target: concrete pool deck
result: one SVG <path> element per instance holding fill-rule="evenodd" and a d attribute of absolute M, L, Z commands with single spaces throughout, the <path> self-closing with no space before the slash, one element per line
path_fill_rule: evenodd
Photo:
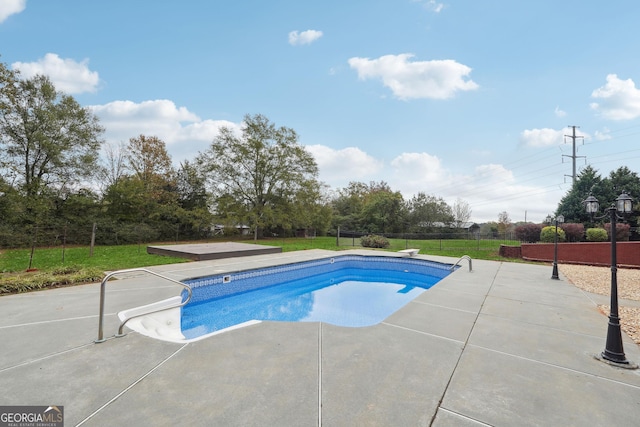
<path fill-rule="evenodd" d="M 149 426 L 197 425 L 208 426 L 345 426 L 368 425 L 393 426 L 444 426 L 637 425 L 640 414 L 640 371 L 615 368 L 593 358 L 604 349 L 607 318 L 598 312 L 595 297 L 562 280 L 551 280 L 551 266 L 473 260 L 473 273 L 466 264 L 375 327 L 345 328 L 323 323 L 288 323 L 264 322 L 187 344 L 164 342 L 133 333 L 97 344 L 99 283 L 0 297 L 0 363 L 1 405 L 64 405 L 65 425 L 103 426 L 122 425 Z M 107 284 L 105 335 L 111 337 L 118 328 L 116 312 L 179 294 L 178 286 L 146 276 L 133 275 Z M 191 277 L 366 251 L 337 252 L 315 250 L 152 267 L 156 271 L 179 280 Z M 623 335 L 627 359 L 640 363 L 640 348 Z M 417 255 L 422 258 L 451 263 L 456 259 Z"/>

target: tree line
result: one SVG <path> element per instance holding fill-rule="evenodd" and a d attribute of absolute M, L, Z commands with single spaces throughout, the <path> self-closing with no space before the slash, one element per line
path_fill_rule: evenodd
<path fill-rule="evenodd" d="M 470 219 L 471 211 L 467 203 L 459 199 L 451 208 L 442 198 L 421 193 L 407 201 L 384 182 L 352 182 L 345 188 L 334 191 L 318 180 L 318 168 L 313 156 L 300 144 L 296 132 L 288 127 L 278 127 L 262 115 L 245 115 L 241 131 L 223 127 L 205 151 L 175 167 L 164 142 L 155 135 L 138 135 L 116 145 L 104 143 L 104 129 L 95 115 L 69 95 L 58 91 L 48 77 L 40 75 L 26 79 L 0 62 L 0 246 L 27 246 L 36 241 L 40 244 L 85 244 L 93 231 L 99 244 L 114 244 L 146 241 L 202 239 L 222 230 L 226 235 L 249 229 L 254 238 L 276 235 L 289 236 L 306 229 L 320 236 L 337 227 L 374 233 L 423 231 L 438 224 L 459 226 Z"/>
<path fill-rule="evenodd" d="M 469 203 L 458 198 L 451 206 L 441 197 L 421 192 L 407 200 L 385 182 L 351 182 L 344 188 L 332 189 L 318 180 L 318 167 L 312 155 L 299 143 L 297 134 L 292 128 L 278 127 L 263 115 L 245 115 L 241 130 L 223 127 L 206 150 L 176 166 L 167 151 L 165 142 L 153 135 L 137 135 L 116 145 L 104 143 L 104 130 L 96 116 L 72 97 L 57 90 L 48 77 L 40 75 L 26 79 L 0 62 L 0 246 L 26 246 L 36 242 L 40 244 L 85 244 L 94 230 L 98 245 L 157 241 L 202 239 L 217 233 L 231 234 L 249 230 L 254 240 L 263 236 L 291 236 L 307 232 L 320 236 L 337 229 L 379 234 L 440 232 L 460 229 L 471 219 Z M 581 202 L 591 193 L 604 203 L 615 200 L 615 192 L 623 190 L 640 197 L 640 179 L 624 166 L 603 179 L 589 166 L 582 171 L 570 192 L 561 200 L 556 213 L 563 214 L 568 222 L 585 222 L 589 220 Z M 508 214 L 504 211 L 497 227 L 508 223 Z"/>
<path fill-rule="evenodd" d="M 566 195 L 561 199 L 554 215 L 561 215 L 565 216 L 565 222 L 580 223 L 593 226 L 603 223 L 602 219 L 591 218 L 585 209 L 584 200 L 591 195 L 599 199 L 601 213 L 604 214 L 605 209 L 610 207 L 621 194 L 625 193 L 633 198 L 633 212 L 626 219 L 627 223 L 634 227 L 638 224 L 638 213 L 640 209 L 640 178 L 637 173 L 624 166 L 610 172 L 609 176 L 603 177 L 591 166 L 586 166 L 578 175 L 572 187 Z M 607 216 L 604 222 L 608 222 Z"/>

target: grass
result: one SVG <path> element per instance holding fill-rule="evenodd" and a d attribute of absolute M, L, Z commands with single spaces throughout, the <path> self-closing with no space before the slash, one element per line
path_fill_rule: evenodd
<path fill-rule="evenodd" d="M 31 268 L 39 270 L 47 270 L 54 268 L 71 265 L 78 265 L 84 267 L 95 267 L 106 271 L 155 265 L 169 264 L 188 261 L 181 258 L 159 256 L 147 254 L 145 245 L 123 245 L 119 246 L 95 246 L 91 257 L 89 247 L 73 247 L 64 249 L 64 262 L 62 248 L 36 248 L 34 252 L 33 261 Z M 11 272 L 24 271 L 29 267 L 30 249 L 0 250 L 0 272 Z"/>
<path fill-rule="evenodd" d="M 119 246 L 96 246 L 91 257 L 89 247 L 49 248 L 35 248 L 30 270 L 28 272 L 31 249 L 13 249 L 0 251 L 0 295 L 75 284 L 100 281 L 106 271 L 183 262 L 189 262 L 185 259 L 147 254 L 145 245 L 123 245 Z M 497 240 L 416 240 L 390 239 L 391 247 L 385 250 L 396 251 L 407 248 L 418 248 L 421 254 L 428 254 L 453 257 L 468 255 L 473 259 L 506 260 L 498 255 L 500 244 L 519 245 L 519 242 L 508 242 Z M 359 239 L 341 238 L 338 246 L 335 237 L 318 237 L 314 238 L 276 238 L 259 240 L 255 243 L 282 247 L 285 252 L 315 249 L 336 250 L 344 250 L 360 248 Z M 254 243 L 253 240 L 242 240 L 247 243 Z"/>
<path fill-rule="evenodd" d="M 468 255 L 473 259 L 496 260 L 507 260 L 499 255 L 499 249 L 501 244 L 520 246 L 520 242 L 516 241 L 492 240 L 465 240 L 461 239 L 451 240 L 419 240 L 389 239 L 390 245 L 386 250 L 391 251 L 396 251 L 408 248 L 419 248 L 421 254 L 427 254 L 454 257 L 459 257 L 463 255 Z M 270 239 L 260 240 L 255 243 L 282 247 L 284 252 L 296 250 L 322 249 L 331 250 L 344 250 L 362 248 L 359 243 L 359 238 L 340 238 L 340 246 L 336 246 L 336 237 L 317 237 L 315 238 L 302 238 Z"/>
<path fill-rule="evenodd" d="M 0 295 L 24 292 L 47 288 L 100 281 L 104 276 L 106 271 L 182 262 L 188 261 L 180 258 L 151 255 L 146 253 L 146 246 L 132 245 L 120 246 L 96 246 L 91 257 L 89 247 L 85 247 L 57 248 L 36 248 L 34 252 L 31 267 L 28 272 L 31 249 L 0 250 Z"/>

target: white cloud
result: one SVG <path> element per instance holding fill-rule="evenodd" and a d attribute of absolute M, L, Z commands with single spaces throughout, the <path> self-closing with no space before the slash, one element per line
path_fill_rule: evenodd
<path fill-rule="evenodd" d="M 12 68 L 19 70 L 22 75 L 27 78 L 33 77 L 37 74 L 47 75 L 54 84 L 57 89 L 70 94 L 75 94 L 87 92 L 95 92 L 99 83 L 99 77 L 98 72 L 90 71 L 88 67 L 88 59 L 85 59 L 81 62 L 77 62 L 72 59 L 61 59 L 57 54 L 51 53 L 47 53 L 43 58 L 35 62 L 28 63 L 24 62 L 16 62 L 12 64 Z"/>
<path fill-rule="evenodd" d="M 414 194 L 420 192 L 424 192 L 428 193 L 427 189 L 436 185 L 440 185 L 448 176 L 448 171 L 444 170 L 438 157 L 423 152 L 421 153 L 402 153 L 391 161 L 391 166 L 393 169 L 393 183 L 399 187 L 403 188 L 403 192 L 407 192 Z"/>
<path fill-rule="evenodd" d="M 26 0 L 2 0 L 0 3 L 0 23 L 4 22 L 9 16 L 22 12 L 26 7 Z"/>
<path fill-rule="evenodd" d="M 222 126 L 240 131 L 241 125 L 223 120 L 203 120 L 184 107 L 177 107 L 171 100 L 150 100 L 139 103 L 128 101 L 116 101 L 103 105 L 96 105 L 88 107 L 99 117 L 101 123 L 105 128 L 105 139 L 110 142 L 126 141 L 141 134 L 158 137 L 167 144 L 167 149 L 175 161 L 193 158 L 197 152 L 206 150 Z"/>
<path fill-rule="evenodd" d="M 560 145 L 563 141 L 564 131 L 547 128 L 539 129 L 524 130 L 520 136 L 520 140 L 523 145 L 533 147 L 544 147 L 556 145 Z"/>
<path fill-rule="evenodd" d="M 323 36 L 323 32 L 315 30 L 308 30 L 300 32 L 296 31 L 291 31 L 288 36 L 289 44 L 294 46 L 299 45 L 309 44 L 317 40 Z"/>
<path fill-rule="evenodd" d="M 455 175 L 446 167 L 441 159 L 428 153 L 402 153 L 386 164 L 382 161 L 373 157 L 359 148 L 353 147 L 338 150 L 322 145 L 311 145 L 305 147 L 314 157 L 319 168 L 319 179 L 335 190 L 346 187 L 350 181 L 369 183 L 371 181 L 386 181 L 394 191 L 399 191 L 406 200 L 421 192 L 444 198 L 451 206 L 459 197 L 469 203 L 473 212 L 472 221 L 480 222 L 497 221 L 499 213 L 505 211 L 509 213 L 513 221 L 523 221 L 526 215 L 528 221 L 541 221 L 557 207 L 557 202 L 567 189 L 552 189 L 531 185 L 527 186 L 518 184 L 512 171 L 499 164 L 483 164 L 464 174 Z"/>
<path fill-rule="evenodd" d="M 548 188 L 532 185 L 518 185 L 512 171 L 499 164 L 484 164 L 476 167 L 472 174 L 456 177 L 455 193 L 469 203 L 473 212 L 472 220 L 478 222 L 497 221 L 499 213 L 505 211 L 509 214 L 512 222 L 525 221 L 541 222 L 547 215 L 556 209 L 559 198 L 565 193 L 564 189 L 558 188 Z M 448 201 L 451 205 L 456 199 L 448 195 Z"/>
<path fill-rule="evenodd" d="M 631 120 L 640 117 L 640 90 L 635 87 L 634 81 L 630 79 L 624 80 L 619 79 L 616 74 L 610 74 L 606 76 L 607 83 L 603 86 L 595 90 L 591 93 L 592 98 L 601 99 L 600 103 L 595 102 L 591 104 L 591 108 L 599 112 L 603 117 L 613 120 Z"/>
<path fill-rule="evenodd" d="M 434 0 L 427 0 L 424 4 L 425 8 L 434 12 L 437 13 L 441 12 L 445 6 L 443 3 L 440 3 Z"/>
<path fill-rule="evenodd" d="M 594 135 L 594 139 L 598 141 L 600 141 L 612 139 L 612 137 L 610 134 L 610 129 L 606 128 L 601 129 L 603 130 L 601 131 L 595 131 Z"/>
<path fill-rule="evenodd" d="M 565 117 L 567 113 L 559 108 L 557 105 L 554 111 L 556 117 L 560 118 Z"/>
<path fill-rule="evenodd" d="M 472 177 L 473 181 L 482 180 L 486 184 L 499 184 L 501 185 L 513 183 L 514 179 L 513 173 L 502 165 L 498 164 L 487 164 L 485 165 L 481 165 L 475 168 L 474 173 Z"/>
<path fill-rule="evenodd" d="M 338 150 L 322 145 L 310 145 L 305 147 L 314 157 L 319 169 L 319 180 L 332 186 L 340 188 L 345 186 L 351 181 L 363 181 L 376 180 L 376 174 L 380 172 L 383 168 L 383 162 L 374 158 L 360 149 L 355 147 L 349 147 Z"/>
<path fill-rule="evenodd" d="M 412 1 L 420 4 L 426 9 L 433 12 L 438 13 L 442 11 L 445 7 L 445 4 L 439 2 L 435 0 L 412 0 Z"/>
<path fill-rule="evenodd" d="M 358 76 L 360 80 L 373 79 L 380 79 L 386 87 L 390 88 L 396 97 L 403 100 L 423 98 L 440 99 L 447 99 L 453 97 L 458 91 L 476 90 L 479 86 L 470 79 L 464 80 L 471 73 L 471 68 L 453 60 L 409 61 L 414 55 L 410 54 L 401 54 L 399 55 L 386 55 L 376 59 L 354 57 L 349 59 L 348 64 L 358 72 Z"/>
<path fill-rule="evenodd" d="M 392 171 L 389 183 L 392 189 L 400 191 L 407 200 L 419 192 L 443 197 L 451 206 L 459 197 L 469 203 L 473 212 L 471 220 L 477 222 L 496 221 L 500 212 L 507 211 L 514 222 L 524 220 L 525 211 L 529 221 L 540 221 L 556 208 L 559 194 L 555 191 L 533 185 L 529 186 L 518 185 L 513 172 L 499 164 L 484 164 L 465 174 L 453 174 L 438 157 L 425 153 L 403 153 L 391 162 Z"/>

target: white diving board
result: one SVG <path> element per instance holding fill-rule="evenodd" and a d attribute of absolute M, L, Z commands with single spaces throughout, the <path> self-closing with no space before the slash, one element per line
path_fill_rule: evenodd
<path fill-rule="evenodd" d="M 419 249 L 407 249 L 398 251 L 400 253 L 405 254 L 410 257 L 412 257 L 418 254 L 419 253 Z"/>

